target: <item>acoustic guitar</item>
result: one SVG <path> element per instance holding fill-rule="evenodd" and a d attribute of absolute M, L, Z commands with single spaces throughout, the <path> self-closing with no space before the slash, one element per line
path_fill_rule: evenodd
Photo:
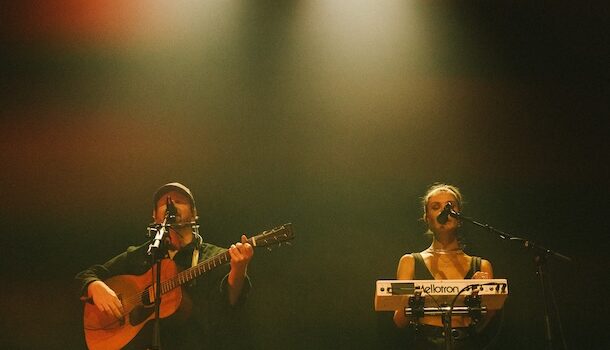
<path fill-rule="evenodd" d="M 91 350 L 103 350 L 120 349 L 130 342 L 139 332 L 149 320 L 154 319 L 155 294 L 156 284 L 152 282 L 157 270 L 156 263 L 152 268 L 142 275 L 120 275 L 111 277 L 104 281 L 117 295 L 122 304 L 124 313 L 121 318 L 102 312 L 92 302 L 85 303 L 84 312 L 84 329 L 87 346 Z M 161 260 L 161 284 L 160 291 L 162 295 L 159 312 L 159 318 L 165 318 L 175 313 L 178 309 L 183 299 L 181 286 L 230 261 L 230 255 L 228 251 L 224 251 L 199 263 L 194 266 L 179 272 L 173 260 L 165 259 Z M 260 247 L 276 245 L 294 238 L 292 224 L 288 223 L 250 238 L 247 241 L 254 247 Z"/>

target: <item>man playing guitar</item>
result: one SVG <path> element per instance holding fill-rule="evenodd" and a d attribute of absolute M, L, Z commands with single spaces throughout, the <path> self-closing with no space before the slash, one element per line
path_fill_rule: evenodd
<path fill-rule="evenodd" d="M 244 234 L 239 243 L 233 244 L 228 250 L 202 241 L 197 228 L 197 211 L 192 193 L 186 186 L 175 182 L 161 186 L 154 195 L 153 226 L 163 223 L 170 205 L 175 217 L 168 230 L 164 244 L 159 248 L 162 255 L 161 282 L 183 270 L 216 256 L 230 258 L 230 270 L 215 269 L 201 278 L 178 288 L 174 288 L 160 299 L 161 330 L 160 334 L 162 349 L 196 349 L 211 348 L 220 335 L 220 330 L 227 330 L 239 314 L 250 285 L 246 272 L 248 264 L 253 256 L 253 248 Z M 137 247 L 132 247 L 101 265 L 94 265 L 76 275 L 84 299 L 89 301 L 85 308 L 85 338 L 90 349 L 148 349 L 152 339 L 151 329 L 154 322 L 154 302 L 155 296 L 153 284 L 156 269 L 155 262 L 148 253 L 151 241 Z"/>

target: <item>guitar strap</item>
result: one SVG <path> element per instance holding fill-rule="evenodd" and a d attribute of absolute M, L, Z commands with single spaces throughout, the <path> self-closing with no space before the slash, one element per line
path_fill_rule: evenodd
<path fill-rule="evenodd" d="M 193 267 L 197 265 L 199 261 L 199 258 L 200 250 L 203 244 L 203 240 L 201 235 L 199 233 L 198 229 L 199 225 L 197 225 L 193 227 L 193 240 L 195 241 L 193 250 L 192 255 L 191 267 Z M 193 279 L 190 283 L 191 286 L 194 286 L 196 283 L 196 279 Z"/>
<path fill-rule="evenodd" d="M 203 243 L 203 240 L 201 236 L 198 232 L 198 230 L 194 229 L 193 232 L 193 239 L 195 240 L 195 244 L 192 255 L 192 262 L 191 267 L 193 267 L 197 265 L 199 260 L 199 257 L 200 249 Z"/>

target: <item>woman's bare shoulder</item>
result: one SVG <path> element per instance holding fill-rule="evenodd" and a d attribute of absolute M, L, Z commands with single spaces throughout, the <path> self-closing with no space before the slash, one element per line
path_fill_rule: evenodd
<path fill-rule="evenodd" d="M 407 253 L 400 257 L 399 264 L 408 264 L 413 265 L 415 260 L 413 253 Z"/>
<path fill-rule="evenodd" d="M 406 254 L 401 257 L 398 265 L 397 274 L 397 279 L 412 279 L 413 273 L 414 275 L 415 260 L 412 254 Z"/>

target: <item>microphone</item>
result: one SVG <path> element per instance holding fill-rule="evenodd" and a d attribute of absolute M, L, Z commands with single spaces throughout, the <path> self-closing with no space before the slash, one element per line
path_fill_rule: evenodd
<path fill-rule="evenodd" d="M 167 223 L 174 222 L 175 222 L 177 213 L 177 210 L 173 201 L 170 196 L 167 196 L 166 209 L 166 213 Z"/>
<path fill-rule="evenodd" d="M 443 210 L 441 212 L 437 217 L 436 220 L 441 224 L 445 224 L 448 220 L 449 215 L 452 213 L 452 206 L 453 206 L 451 202 L 448 202 L 445 206 Z"/>
<path fill-rule="evenodd" d="M 168 195 L 166 199 L 166 206 L 165 217 L 162 224 L 153 224 L 149 225 L 148 232 L 149 237 L 154 231 L 155 236 L 152 240 L 147 253 L 149 255 L 153 255 L 160 246 L 163 239 L 167 233 L 168 228 L 170 223 L 175 222 L 177 213 L 177 210 L 173 201 L 169 195 Z"/>

